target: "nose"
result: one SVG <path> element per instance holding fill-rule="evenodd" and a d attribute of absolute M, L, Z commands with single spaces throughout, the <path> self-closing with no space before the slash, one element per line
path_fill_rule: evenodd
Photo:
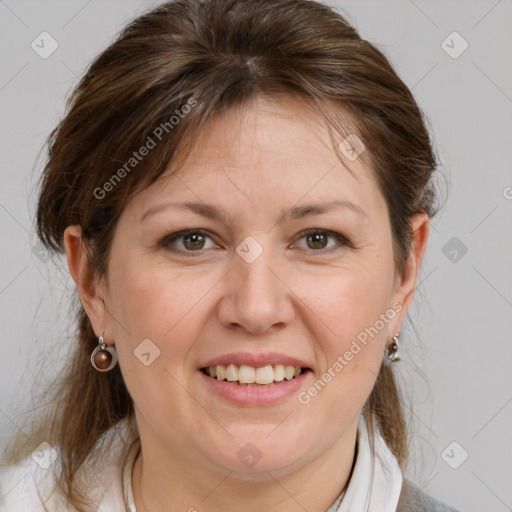
<path fill-rule="evenodd" d="M 232 261 L 232 267 L 225 277 L 225 284 L 224 293 L 218 311 L 219 319 L 223 325 L 231 329 L 243 329 L 251 333 L 258 334 L 282 328 L 290 323 L 294 316 L 293 293 L 287 283 L 283 268 L 269 255 L 270 251 L 265 251 L 254 261 L 249 263 L 236 253 Z"/>

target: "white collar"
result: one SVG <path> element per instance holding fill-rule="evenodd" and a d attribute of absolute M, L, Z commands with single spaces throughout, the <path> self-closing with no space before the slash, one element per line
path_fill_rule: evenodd
<path fill-rule="evenodd" d="M 348 486 L 345 491 L 340 494 L 336 500 L 326 512 L 342 512 L 372 510 L 377 510 L 381 512 L 395 512 L 401 491 L 403 476 L 397 460 L 383 439 L 378 428 L 374 427 L 374 450 L 372 454 L 368 430 L 362 413 L 358 419 L 357 448 L 356 462 Z M 132 485 L 132 468 L 140 449 L 140 442 L 137 438 L 133 443 L 128 451 L 123 468 L 122 485 L 127 512 L 136 512 L 133 496 Z"/>
<path fill-rule="evenodd" d="M 374 422 L 374 449 L 372 453 L 368 429 L 362 413 L 358 422 L 358 446 L 356 462 L 349 484 L 344 495 L 340 495 L 333 505 L 326 512 L 342 512 L 376 510 L 380 512 L 395 512 L 401 491 L 403 476 L 397 460 L 385 442 L 378 428 Z"/>

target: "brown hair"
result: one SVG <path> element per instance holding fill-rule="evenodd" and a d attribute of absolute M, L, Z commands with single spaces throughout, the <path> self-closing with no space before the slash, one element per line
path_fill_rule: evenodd
<path fill-rule="evenodd" d="M 356 133 L 367 149 L 361 156 L 367 159 L 388 206 L 397 273 L 402 273 L 411 249 L 410 216 L 420 211 L 435 215 L 435 196 L 431 178 L 437 164 L 423 114 L 409 90 L 380 51 L 366 40 L 339 14 L 327 6 L 310 0 L 176 0 L 162 5 L 132 21 L 92 63 L 68 100 L 66 115 L 48 138 L 48 159 L 41 178 L 37 209 L 37 235 L 49 251 L 64 254 L 63 233 L 68 225 L 81 224 L 95 275 L 106 276 L 109 250 L 119 216 L 129 199 L 158 179 L 175 156 L 185 154 L 198 130 L 214 115 L 261 95 L 299 97 L 315 107 L 335 132 Z M 62 450 L 62 466 L 59 484 L 74 507 L 86 501 L 75 484 L 76 474 L 102 434 L 122 419 L 133 416 L 133 406 L 118 366 L 108 373 L 97 373 L 91 366 L 89 357 L 98 342 L 84 309 L 78 304 L 78 341 L 73 357 L 55 394 L 56 404 L 45 439 Z M 365 408 L 366 419 L 376 419 L 388 445 L 403 469 L 408 457 L 408 436 L 399 393 L 391 368 L 383 364 Z M 155 143 L 146 157 L 132 161 L 134 152 L 151 141 Z M 338 115 L 343 110 L 354 124 L 340 126 Z"/>

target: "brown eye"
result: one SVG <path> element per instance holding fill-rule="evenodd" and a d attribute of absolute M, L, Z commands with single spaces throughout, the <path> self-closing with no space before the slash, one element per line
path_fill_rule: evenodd
<path fill-rule="evenodd" d="M 186 230 L 164 237 L 159 244 L 166 249 L 178 253 L 183 253 L 202 252 L 203 249 L 207 249 L 214 246 L 210 236 L 205 232 L 201 230 Z M 210 247 L 206 246 L 209 239 L 212 242 Z"/>
<path fill-rule="evenodd" d="M 183 244 L 186 248 L 191 250 L 202 249 L 205 243 L 205 238 L 202 234 L 193 233 L 195 234 L 190 234 L 183 236 Z"/>
<path fill-rule="evenodd" d="M 316 232 L 311 234 L 307 235 L 308 246 L 313 249 L 324 249 L 326 246 L 328 237 L 323 233 L 320 233 Z"/>
<path fill-rule="evenodd" d="M 313 229 L 303 233 L 299 240 L 306 239 L 306 247 L 302 246 L 301 248 L 310 249 L 317 252 L 327 252 L 341 248 L 344 246 L 350 246 L 350 244 L 344 236 L 338 233 L 325 230 Z M 335 240 L 335 242 L 329 245 L 329 239 Z"/>

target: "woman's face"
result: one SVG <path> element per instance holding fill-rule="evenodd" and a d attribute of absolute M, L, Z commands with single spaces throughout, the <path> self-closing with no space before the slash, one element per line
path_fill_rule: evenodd
<path fill-rule="evenodd" d="M 354 439 L 358 416 L 375 382 L 387 343 L 399 329 L 412 295 L 419 260 L 413 261 L 407 279 L 395 276 L 391 233 L 386 203 L 362 158 L 352 161 L 353 176 L 335 155 L 325 127 L 309 107 L 298 100 L 276 101 L 260 99 L 242 109 L 233 109 L 212 121 L 198 136 L 194 147 L 178 174 L 169 173 L 133 198 L 121 215 L 113 240 L 104 294 L 106 315 L 91 313 L 95 330 L 116 347 L 123 376 L 135 404 L 138 427 L 144 444 L 157 452 L 172 451 L 175 457 L 199 467 L 257 475 L 258 471 L 276 471 L 285 474 Z M 281 365 L 308 368 L 298 378 L 265 385 L 248 386 L 207 376 L 204 367 L 223 365 L 231 379 L 282 380 Z M 185 230 L 201 231 L 197 233 L 176 235 Z"/>

